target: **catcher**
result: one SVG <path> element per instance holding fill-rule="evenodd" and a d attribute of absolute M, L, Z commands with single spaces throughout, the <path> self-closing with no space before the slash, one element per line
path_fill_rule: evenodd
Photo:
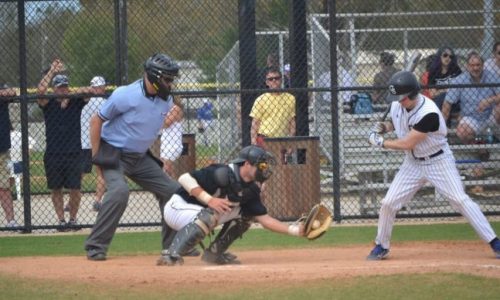
<path fill-rule="evenodd" d="M 167 224 L 178 232 L 168 250 L 164 250 L 156 264 L 170 266 L 183 264 L 182 256 L 203 240 L 220 223 L 223 227 L 207 248 L 203 250 L 202 260 L 211 264 L 235 264 L 240 263 L 236 256 L 226 251 L 233 242 L 249 229 L 253 220 L 259 223 L 265 228 L 275 232 L 314 239 L 322 235 L 327 229 L 331 222 L 331 215 L 327 209 L 321 206 L 315 206 L 307 218 L 290 225 L 282 222 L 268 215 L 266 207 L 262 203 L 260 197 L 260 189 L 256 182 L 263 182 L 271 176 L 275 160 L 272 154 L 257 146 L 252 145 L 242 149 L 238 157 L 228 164 L 213 164 L 205 168 L 181 175 L 178 180 L 182 186 L 171 198 L 164 210 L 164 217 Z"/>

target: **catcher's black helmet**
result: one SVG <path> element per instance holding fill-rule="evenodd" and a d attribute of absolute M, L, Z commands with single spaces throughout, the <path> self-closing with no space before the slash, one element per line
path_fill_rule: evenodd
<path fill-rule="evenodd" d="M 257 171 L 255 180 L 261 182 L 266 181 L 272 174 L 272 166 L 276 164 L 276 161 L 273 154 L 256 145 L 251 145 L 243 148 L 239 153 L 238 157 L 230 162 L 239 165 L 246 161 L 248 161 L 253 165 L 257 166 Z"/>
<path fill-rule="evenodd" d="M 420 86 L 416 77 L 412 72 L 408 71 L 399 71 L 392 75 L 389 81 L 388 86 L 389 94 L 388 99 L 392 101 L 400 101 L 407 97 L 413 100 L 420 90 Z"/>

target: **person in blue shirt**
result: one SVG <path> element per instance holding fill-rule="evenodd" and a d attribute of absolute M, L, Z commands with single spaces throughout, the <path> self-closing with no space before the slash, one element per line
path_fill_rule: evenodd
<path fill-rule="evenodd" d="M 144 65 L 144 74 L 142 78 L 128 85 L 117 88 L 90 121 L 90 138 L 92 150 L 92 155 L 94 159 L 104 145 L 113 147 L 121 153 L 116 166 L 100 165 L 107 187 L 95 224 L 85 243 L 85 248 L 88 260 L 99 261 L 106 260 L 107 251 L 118 225 L 120 219 L 126 209 L 129 198 L 129 189 L 125 175 L 146 190 L 152 192 L 158 198 L 161 213 L 166 203 L 175 191 L 179 188 L 179 184 L 165 173 L 162 169 L 161 162 L 155 159 L 149 150 L 164 122 L 165 117 L 173 105 L 173 97 L 170 95 L 173 83 L 179 72 L 179 66 L 174 60 L 165 54 L 157 53 L 147 59 Z M 162 245 L 165 250 L 170 245 L 169 235 L 172 231 L 162 222 Z"/>
<path fill-rule="evenodd" d="M 213 120 L 213 112 L 212 114 L 213 104 L 207 99 L 203 99 L 203 105 L 199 108 L 197 110 L 198 127 L 198 131 L 202 136 L 205 146 L 208 146 L 209 144 L 207 133 L 207 131 L 211 124 Z"/>
<path fill-rule="evenodd" d="M 500 121 L 500 87 L 476 87 L 472 88 L 450 88 L 446 95 L 446 99 L 442 107 L 442 112 L 446 121 L 449 118 L 452 104 L 460 103 L 460 120 L 457 126 L 457 135 L 461 140 L 465 144 L 472 142 L 477 135 L 481 134 L 489 127 L 497 127 Z M 452 79 L 452 84 L 492 84 L 500 82 L 500 77 L 496 74 L 488 70 L 484 70 L 484 60 L 477 51 L 473 51 L 468 54 L 466 67 L 467 71 Z"/>

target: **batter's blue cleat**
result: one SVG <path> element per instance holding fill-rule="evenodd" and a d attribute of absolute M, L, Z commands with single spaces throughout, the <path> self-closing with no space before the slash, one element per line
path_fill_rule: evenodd
<path fill-rule="evenodd" d="M 496 239 L 491 243 L 491 247 L 494 252 L 496 256 L 496 258 L 500 259 L 500 240 Z"/>
<path fill-rule="evenodd" d="M 367 257 L 367 260 L 381 260 L 387 257 L 389 253 L 389 249 L 385 249 L 380 245 L 376 245 Z"/>

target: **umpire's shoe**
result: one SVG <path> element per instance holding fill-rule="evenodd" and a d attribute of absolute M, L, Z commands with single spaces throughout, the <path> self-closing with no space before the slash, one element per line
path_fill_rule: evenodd
<path fill-rule="evenodd" d="M 158 266 L 166 265 L 168 266 L 181 265 L 185 262 L 184 261 L 181 255 L 173 253 L 172 254 L 167 250 L 162 250 L 160 258 L 156 261 Z"/>
<path fill-rule="evenodd" d="M 106 254 L 97 250 L 93 249 L 91 249 L 87 251 L 87 259 L 93 261 L 102 261 L 106 260 Z"/>
<path fill-rule="evenodd" d="M 370 253 L 367 257 L 367 260 L 381 260 L 387 257 L 389 253 L 389 249 L 386 249 L 382 247 L 383 246 L 377 244 Z"/>
<path fill-rule="evenodd" d="M 202 260 L 207 263 L 212 264 L 222 265 L 231 264 L 241 264 L 241 263 L 238 259 L 237 261 L 237 256 L 229 252 L 226 252 L 221 254 L 217 254 L 212 252 L 208 250 L 204 250 L 202 257 Z"/>

